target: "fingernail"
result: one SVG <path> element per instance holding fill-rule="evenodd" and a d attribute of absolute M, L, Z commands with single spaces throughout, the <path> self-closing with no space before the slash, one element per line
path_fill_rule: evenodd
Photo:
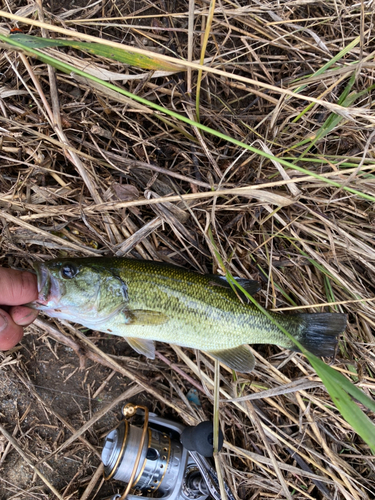
<path fill-rule="evenodd" d="M 2 332 L 8 325 L 8 321 L 6 317 L 0 312 L 0 332 Z"/>
<path fill-rule="evenodd" d="M 27 325 L 28 324 L 33 321 L 33 320 L 35 316 L 35 313 L 32 309 L 31 311 L 25 314 L 25 315 L 18 318 L 17 319 L 16 323 L 21 326 Z"/>

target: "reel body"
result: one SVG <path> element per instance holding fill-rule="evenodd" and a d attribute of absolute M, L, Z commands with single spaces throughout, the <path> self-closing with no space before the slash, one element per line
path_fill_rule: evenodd
<path fill-rule="evenodd" d="M 160 417 L 155 414 L 149 414 L 147 408 L 129 404 L 123 408 L 124 420 L 106 436 L 102 454 L 102 461 L 104 465 L 104 476 L 106 480 L 114 479 L 128 484 L 122 495 L 117 494 L 106 500 L 146 500 L 150 498 L 158 498 L 166 500 L 206 500 L 210 498 L 220 500 L 216 473 L 205 457 L 213 454 L 213 435 L 212 422 L 203 422 L 195 427 L 186 427 L 180 424 Z M 136 414 L 137 409 L 144 410 L 144 417 L 143 428 L 130 423 L 128 419 Z M 230 489 L 226 487 L 228 498 L 233 499 Z M 221 435 L 220 446 L 222 446 L 223 436 Z"/>

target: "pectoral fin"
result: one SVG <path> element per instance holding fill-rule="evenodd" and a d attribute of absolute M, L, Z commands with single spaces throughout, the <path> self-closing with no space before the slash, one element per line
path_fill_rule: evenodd
<path fill-rule="evenodd" d="M 150 359 L 154 359 L 155 357 L 155 345 L 154 341 L 136 338 L 126 338 L 127 341 L 130 346 L 138 353 L 144 355 L 148 358 Z"/>
<path fill-rule="evenodd" d="M 244 373 L 250 373 L 254 369 L 255 363 L 255 359 L 252 353 L 248 349 L 244 344 L 240 346 L 232 349 L 222 350 L 207 351 L 207 353 L 232 369 Z"/>
<path fill-rule="evenodd" d="M 165 323 L 168 319 L 168 317 L 162 313 L 156 311 L 144 310 L 129 310 L 125 309 L 121 312 L 127 325 L 159 325 Z"/>

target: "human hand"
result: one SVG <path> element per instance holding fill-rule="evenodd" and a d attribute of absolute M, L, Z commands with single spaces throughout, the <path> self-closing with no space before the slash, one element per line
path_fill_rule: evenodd
<path fill-rule="evenodd" d="M 4 351 L 10 349 L 20 341 L 23 336 L 23 327 L 28 325 L 34 321 L 39 312 L 21 305 L 37 299 L 38 295 L 37 286 L 37 279 L 35 275 L 25 271 L 18 271 L 0 267 L 0 351 Z"/>

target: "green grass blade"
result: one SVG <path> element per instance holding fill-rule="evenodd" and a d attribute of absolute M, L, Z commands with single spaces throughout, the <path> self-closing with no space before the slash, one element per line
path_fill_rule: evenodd
<path fill-rule="evenodd" d="M 9 39 L 19 43 L 29 48 L 38 49 L 49 47 L 70 47 L 84 51 L 99 56 L 104 57 L 136 67 L 149 70 L 170 71 L 181 71 L 181 68 L 168 62 L 159 60 L 156 55 L 151 57 L 126 51 L 126 50 L 97 43 L 82 42 L 71 40 L 67 40 L 44 38 L 18 33 L 13 33 L 9 35 Z"/>
<path fill-rule="evenodd" d="M 333 112 L 325 121 L 321 128 L 316 132 L 314 136 L 303 140 L 291 147 L 290 150 L 295 149 L 305 144 L 310 143 L 308 147 L 298 159 L 299 160 L 308 153 L 315 143 L 330 133 L 334 129 L 338 127 L 344 117 Z M 375 84 L 358 93 L 349 94 L 356 80 L 356 75 L 353 74 L 338 101 L 338 104 L 344 107 L 350 107 L 357 99 L 370 92 L 375 88 Z"/>
<path fill-rule="evenodd" d="M 204 63 L 204 59 L 211 28 L 214 12 L 215 10 L 216 0 L 211 0 L 209 13 L 208 16 L 204 35 L 201 50 L 200 60 L 200 64 L 203 65 Z M 197 121 L 200 121 L 200 94 L 201 86 L 203 71 L 199 70 L 197 75 L 196 94 L 196 117 Z"/>
<path fill-rule="evenodd" d="M 315 77 L 323 74 L 327 70 L 334 64 L 344 57 L 353 49 L 360 43 L 360 36 L 358 36 L 331 59 L 325 64 L 317 71 L 311 75 L 304 76 L 305 79 Z M 303 84 L 295 91 L 299 92 L 308 86 Z"/>
<path fill-rule="evenodd" d="M 336 382 L 325 370 L 330 367 L 321 362 L 324 366 L 319 367 L 309 358 L 310 362 L 323 382 L 333 401 L 343 417 L 370 448 L 375 455 L 375 426 L 363 411 L 352 400 L 349 396 L 347 391 L 342 388 L 341 380 Z M 340 374 L 342 378 L 346 379 Z"/>
<path fill-rule="evenodd" d="M 358 36 L 346 47 L 343 49 L 317 71 L 312 75 L 307 76 L 306 78 L 316 77 L 322 74 L 334 64 L 344 57 L 344 56 L 360 43 L 360 37 Z M 310 103 L 292 122 L 292 124 L 296 122 L 314 106 L 314 103 Z M 304 89 L 307 87 L 307 83 L 306 85 L 302 85 L 295 90 L 296 93 L 300 93 Z"/>
<path fill-rule="evenodd" d="M 355 385 L 351 382 L 342 374 L 323 362 L 323 361 L 315 356 L 304 349 L 304 354 L 306 355 L 316 371 L 323 372 L 326 377 L 335 387 L 339 387 L 362 404 L 371 411 L 375 413 L 375 401 L 368 396 Z M 373 426 L 373 434 L 375 440 L 375 426 Z"/>

